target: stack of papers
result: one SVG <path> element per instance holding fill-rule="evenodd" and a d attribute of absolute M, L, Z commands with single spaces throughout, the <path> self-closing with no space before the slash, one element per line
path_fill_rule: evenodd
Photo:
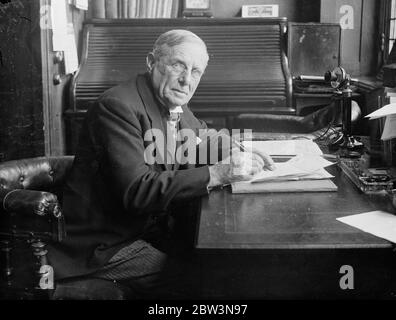
<path fill-rule="evenodd" d="M 381 108 L 366 116 L 366 118 L 368 118 L 371 120 L 377 119 L 381 118 L 386 117 L 384 128 L 382 133 L 381 140 L 385 141 L 391 139 L 396 138 L 396 103 L 392 103 L 392 104 L 385 105 L 385 106 Z"/>
<path fill-rule="evenodd" d="M 243 145 L 248 149 L 252 148 L 266 153 L 274 157 L 288 156 L 290 159 L 284 162 L 280 162 L 276 163 L 276 169 L 272 171 L 268 170 L 262 171 L 247 182 L 237 182 L 232 184 L 232 193 L 275 192 L 293 192 L 316 191 L 336 191 L 337 187 L 330 179 L 334 177 L 326 171 L 325 168 L 334 164 L 322 157 L 322 152 L 318 146 L 311 140 L 281 140 L 279 141 L 252 141 L 244 142 Z"/>
<path fill-rule="evenodd" d="M 250 183 L 254 183 L 275 180 L 295 180 L 326 179 L 334 177 L 328 173 L 324 168 L 329 166 L 333 164 L 332 162 L 326 160 L 322 157 L 317 155 L 307 155 L 298 155 L 285 162 L 277 163 L 275 171 L 264 171 L 254 176 Z"/>

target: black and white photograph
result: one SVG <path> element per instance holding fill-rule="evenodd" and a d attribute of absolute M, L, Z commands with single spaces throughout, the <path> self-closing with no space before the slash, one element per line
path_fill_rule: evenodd
<path fill-rule="evenodd" d="M 126 300 L 138 306 L 141 318 L 166 319 L 227 316 L 245 320 L 263 301 L 335 301 L 396 300 L 396 0 L 0 0 L 0 301 L 43 301 Z"/>

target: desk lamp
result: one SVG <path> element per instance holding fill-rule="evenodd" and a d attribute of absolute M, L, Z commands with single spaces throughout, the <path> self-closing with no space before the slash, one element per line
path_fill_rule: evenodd
<path fill-rule="evenodd" d="M 352 109 L 352 90 L 350 87 L 351 78 L 349 74 L 346 73 L 345 69 L 341 67 L 337 67 L 332 71 L 327 71 L 324 76 L 326 82 L 330 83 L 331 87 L 335 89 L 333 99 L 340 105 L 342 114 L 342 132 L 340 136 L 336 139 L 338 141 L 337 145 L 341 148 L 345 148 L 348 150 L 352 151 L 363 147 L 363 144 L 355 139 L 352 135 L 352 121 L 351 117 Z"/>

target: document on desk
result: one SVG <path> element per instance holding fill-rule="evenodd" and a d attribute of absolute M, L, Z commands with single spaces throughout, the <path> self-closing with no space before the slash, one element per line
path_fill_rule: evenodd
<path fill-rule="evenodd" d="M 396 216 L 390 213 L 382 211 L 373 211 L 371 212 L 348 216 L 336 219 L 339 221 L 366 232 L 378 237 L 385 239 L 394 243 L 396 243 Z"/>
<path fill-rule="evenodd" d="M 285 162 L 276 163 L 276 169 L 272 171 L 268 170 L 263 171 L 252 178 L 251 182 L 253 183 L 266 181 L 271 180 L 280 180 L 278 179 L 287 180 L 296 180 L 304 178 L 307 179 L 326 179 L 331 177 L 324 168 L 334 164 L 319 155 L 307 154 L 302 154 L 296 156 Z"/>
<path fill-rule="evenodd" d="M 250 181 L 244 182 L 236 182 L 231 185 L 233 193 L 247 193 L 270 192 L 309 192 L 337 191 L 337 186 L 330 180 L 333 176 L 324 169 L 334 163 L 326 160 L 321 156 L 310 154 L 296 156 L 285 162 L 276 163 L 276 169 L 272 171 L 268 170 L 263 171 L 253 177 Z"/>

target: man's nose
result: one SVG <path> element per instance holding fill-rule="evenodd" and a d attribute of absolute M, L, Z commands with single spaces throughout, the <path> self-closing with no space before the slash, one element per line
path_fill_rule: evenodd
<path fill-rule="evenodd" d="M 179 82 L 184 85 L 189 85 L 191 83 L 192 77 L 191 72 L 190 70 L 186 70 L 180 75 L 179 80 Z"/>

